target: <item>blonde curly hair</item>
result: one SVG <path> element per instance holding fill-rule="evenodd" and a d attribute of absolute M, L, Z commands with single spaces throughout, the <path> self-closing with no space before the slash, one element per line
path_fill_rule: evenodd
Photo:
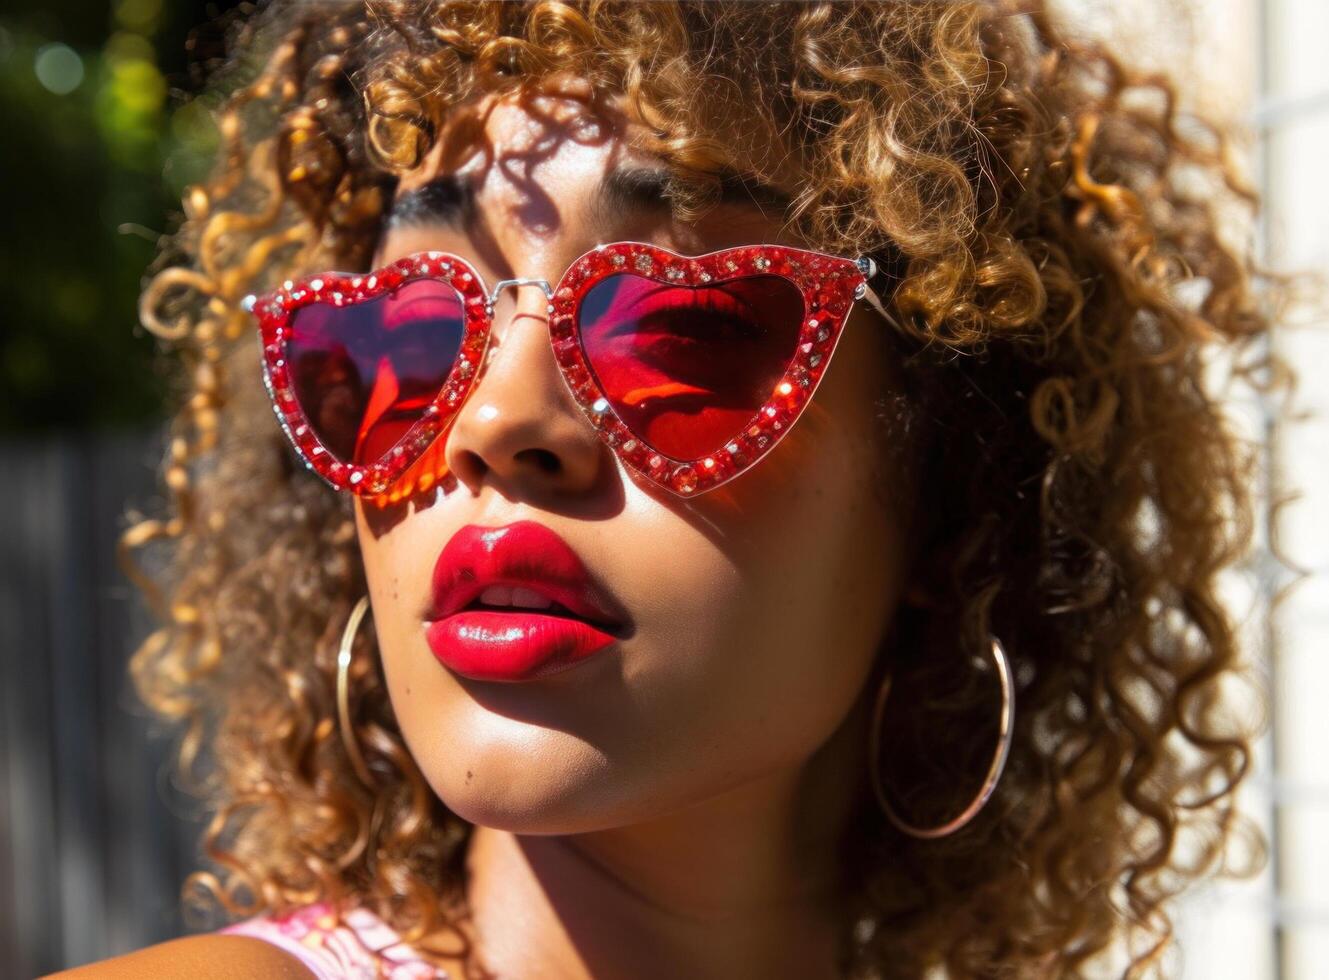
<path fill-rule="evenodd" d="M 950 977 L 1080 977 L 1101 954 L 1124 955 L 1123 977 L 1158 974 L 1171 940 L 1170 899 L 1202 875 L 1258 869 L 1267 845 L 1234 804 L 1263 718 L 1243 728 L 1225 690 L 1245 669 L 1216 578 L 1248 549 L 1256 452 L 1237 437 L 1202 381 L 1212 351 L 1223 351 L 1256 386 L 1278 377 L 1264 344 L 1271 320 L 1248 248 L 1224 241 L 1225 213 L 1255 207 L 1216 125 L 1180 112 L 1172 82 L 1133 71 L 1102 45 L 1069 39 L 1040 3 L 907 0 L 896 2 L 307 2 L 270 3 L 238 27 L 230 64 L 217 78 L 222 151 L 210 180 L 186 192 L 183 223 L 142 295 L 142 322 L 163 339 L 180 385 L 164 475 L 168 512 L 128 529 L 125 555 L 166 540 L 170 561 L 158 577 L 136 572 L 164 621 L 134 655 L 132 674 L 146 704 L 180 725 L 179 764 L 216 809 L 204 846 L 215 867 L 189 876 L 185 894 L 242 915 L 326 898 L 369 906 L 413 942 L 466 916 L 462 860 L 469 828 L 431 792 L 402 742 L 375 656 L 363 651 L 351 678 L 351 705 L 378 787 L 359 782 L 338 738 L 334 697 L 337 636 L 364 584 L 348 496 L 332 493 L 295 462 L 267 402 L 243 296 L 315 268 L 367 268 L 397 176 L 421 161 L 454 106 L 479 91 L 508 91 L 551 72 L 569 70 L 624 101 L 676 175 L 675 208 L 684 220 L 705 208 L 723 173 L 790 188 L 787 225 L 829 253 L 875 255 L 892 273 L 893 338 L 908 378 L 910 419 L 932 436 L 922 478 L 930 513 L 926 557 L 916 570 L 972 639 L 996 633 L 1012 653 L 1020 708 L 1008 765 L 991 802 L 964 832 L 931 842 L 902 838 L 875 812 L 854 822 L 843 849 L 857 912 L 845 925 L 846 976 L 915 978 L 938 966 Z M 994 721 L 955 691 L 944 707 L 974 712 L 947 726 L 930 711 L 892 710 L 895 743 L 986 762 Z M 904 616 L 897 672 L 928 680 L 937 632 Z M 891 784 L 925 785 L 939 808 L 968 794 L 894 752 Z M 1236 839 L 1248 842 L 1249 868 L 1231 865 Z"/>

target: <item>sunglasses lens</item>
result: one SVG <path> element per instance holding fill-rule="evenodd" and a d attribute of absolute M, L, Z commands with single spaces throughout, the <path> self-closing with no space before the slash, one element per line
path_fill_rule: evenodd
<path fill-rule="evenodd" d="M 771 394 L 794 357 L 804 313 L 803 293 L 793 282 L 781 276 L 757 275 L 699 287 L 672 285 L 626 273 L 613 275 L 590 288 L 581 300 L 579 320 L 583 350 L 594 374 L 619 417 L 641 440 L 669 457 L 692 460 L 717 450 L 741 431 Z"/>
<path fill-rule="evenodd" d="M 380 297 L 349 306 L 339 307 L 321 302 L 303 306 L 293 314 L 287 354 L 296 398 L 310 425 L 329 452 L 341 462 L 366 465 L 379 461 L 421 416 L 443 386 L 456 361 L 464 332 L 463 298 L 449 285 L 433 280 L 416 280 Z"/>

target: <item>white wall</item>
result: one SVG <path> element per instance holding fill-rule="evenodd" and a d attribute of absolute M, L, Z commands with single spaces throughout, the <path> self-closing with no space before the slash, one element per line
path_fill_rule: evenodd
<path fill-rule="evenodd" d="M 1273 723 L 1257 748 L 1256 772 L 1241 796 L 1245 812 L 1263 828 L 1271 845 L 1269 864 L 1255 880 L 1212 884 L 1184 901 L 1177 917 L 1178 949 L 1167 975 L 1193 980 L 1309 980 L 1329 977 L 1329 327 L 1322 298 L 1317 307 L 1301 307 L 1277 333 L 1274 347 L 1302 375 L 1296 403 L 1312 417 L 1270 429 L 1272 407 L 1246 395 L 1229 401 L 1234 424 L 1252 440 L 1268 438 L 1266 467 L 1275 489 L 1300 488 L 1302 499 L 1281 509 L 1271 525 L 1281 551 L 1312 574 L 1270 611 L 1269 596 L 1293 577 L 1272 560 L 1264 527 L 1251 565 L 1224 578 L 1229 603 L 1243 622 L 1254 682 L 1271 701 Z M 1251 134 L 1250 173 L 1267 199 L 1260 233 L 1265 259 L 1277 268 L 1313 270 L 1329 278 L 1329 0 L 1197 0 L 1188 8 L 1171 0 L 1055 0 L 1064 20 L 1118 39 L 1137 64 L 1172 70 L 1198 105 L 1224 115 Z"/>

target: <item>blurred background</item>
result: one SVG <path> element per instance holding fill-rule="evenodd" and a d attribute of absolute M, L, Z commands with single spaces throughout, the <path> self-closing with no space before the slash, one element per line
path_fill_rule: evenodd
<path fill-rule="evenodd" d="M 115 542 L 130 507 L 157 508 L 164 391 L 150 335 L 136 325 L 136 297 L 160 234 L 173 226 L 183 187 L 203 177 L 217 139 L 205 103 L 185 102 L 200 87 L 201 69 L 222 52 L 225 14 L 237 4 L 179 0 L 47 0 L 4 6 L 0 18 L 0 166 L 6 229 L 0 241 L 0 467 L 7 505 L 0 508 L 0 977 L 28 978 L 182 934 L 179 883 L 197 861 L 195 842 L 203 825 L 162 764 L 169 744 L 154 734 L 126 679 L 127 655 L 150 628 L 144 609 L 115 564 Z"/>
<path fill-rule="evenodd" d="M 178 887 L 195 866 L 202 817 L 163 764 L 169 743 L 156 733 L 129 687 L 124 664 L 149 627 L 145 611 L 115 563 L 115 541 L 133 511 L 157 512 L 165 384 L 148 334 L 136 325 L 136 298 L 161 234 L 175 228 L 182 190 L 205 174 L 216 140 L 203 81 L 241 4 L 179 0 L 46 0 L 0 13 L 0 179 L 7 191 L 0 259 L 0 469 L 8 505 L 0 509 L 0 977 L 25 978 L 128 951 L 210 925 L 182 919 Z M 1329 337 L 1313 311 L 1295 309 L 1275 345 L 1303 375 L 1296 403 L 1307 419 L 1276 426 L 1273 406 L 1240 391 L 1227 396 L 1234 424 L 1264 447 L 1266 503 L 1286 487 L 1300 488 L 1302 498 L 1262 522 L 1251 559 L 1226 577 L 1232 610 L 1244 625 L 1252 677 L 1266 690 L 1274 713 L 1242 802 L 1271 840 L 1270 862 L 1256 879 L 1207 885 L 1181 906 L 1173 975 L 1193 980 L 1308 980 L 1329 975 L 1329 525 Z M 1056 6 L 1083 31 L 1117 35 L 1135 61 L 1172 71 L 1192 100 L 1251 134 L 1249 172 L 1268 204 L 1257 233 L 1264 259 L 1278 268 L 1329 271 L 1329 58 L 1329 4 L 1321 0 L 1201 0 L 1184 10 L 1168 0 L 1062 0 Z M 1273 543 L 1308 574 L 1296 587 L 1270 550 Z"/>

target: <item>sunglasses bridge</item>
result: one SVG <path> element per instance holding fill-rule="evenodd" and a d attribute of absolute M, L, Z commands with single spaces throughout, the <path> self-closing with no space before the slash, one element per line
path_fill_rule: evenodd
<path fill-rule="evenodd" d="M 492 313 L 499 294 L 505 286 L 531 284 L 540 286 L 551 304 L 548 308 L 549 313 L 553 310 L 552 301 L 554 294 L 554 289 L 547 280 L 538 278 L 503 279 L 497 283 L 490 294 L 486 299 L 486 313 Z"/>

